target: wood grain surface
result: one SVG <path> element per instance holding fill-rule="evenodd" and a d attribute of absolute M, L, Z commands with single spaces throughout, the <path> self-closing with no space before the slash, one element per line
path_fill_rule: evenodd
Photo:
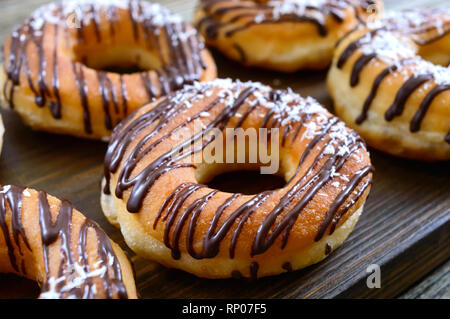
<path fill-rule="evenodd" d="M 14 112 L 2 111 L 6 131 L 3 151 L 0 160 L 0 183 L 35 187 L 63 199 L 68 199 L 81 211 L 90 218 L 98 222 L 102 228 L 132 256 L 136 271 L 138 289 L 143 298 L 337 298 L 427 297 L 449 297 L 449 267 L 450 249 L 450 163 L 425 163 L 399 159 L 371 150 L 372 160 L 376 169 L 373 188 L 363 214 L 354 231 L 343 245 L 322 262 L 303 270 L 255 281 L 237 280 L 204 280 L 177 270 L 172 270 L 136 256 L 127 249 L 120 232 L 108 223 L 101 211 L 99 202 L 101 173 L 106 144 L 97 142 L 33 131 L 24 125 Z M 332 104 L 324 84 L 326 72 L 303 72 L 287 75 L 261 70 L 245 69 L 214 52 L 220 76 L 258 81 L 280 88 L 289 86 L 304 96 L 311 95 L 332 110 Z M 15 24 L 20 23 L 35 8 L 48 1 L 36 0 L 0 0 L 0 41 L 2 42 Z M 32 298 L 38 295 L 39 289 L 35 283 L 10 275 L 0 275 L 0 298 Z M 386 2 L 389 9 L 412 8 L 420 5 L 429 7 L 448 6 L 448 1 L 424 0 L 392 0 Z M 161 2 L 190 21 L 196 1 L 166 0 Z M 367 268 L 371 263 L 381 266 L 381 289 L 369 289 L 366 284 Z M 432 276 L 421 282 L 426 275 L 436 270 Z M 431 286 L 434 292 L 427 294 Z"/>
<path fill-rule="evenodd" d="M 450 299 L 450 261 L 449 261 L 435 271 L 424 280 L 400 297 L 403 299 L 435 299 L 439 298 L 446 299 Z"/>

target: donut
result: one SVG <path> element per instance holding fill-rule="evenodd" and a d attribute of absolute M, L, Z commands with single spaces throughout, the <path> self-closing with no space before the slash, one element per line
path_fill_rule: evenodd
<path fill-rule="evenodd" d="M 120 228 L 127 244 L 139 255 L 156 261 L 168 267 L 177 268 L 204 278 L 225 278 L 234 277 L 257 278 L 299 269 L 320 261 L 341 244 L 352 230 L 361 212 L 371 186 L 373 169 L 363 141 L 339 119 L 329 113 L 312 98 L 303 98 L 290 90 L 274 90 L 259 83 L 233 81 L 229 79 L 220 79 L 210 82 L 194 83 L 177 92 L 142 107 L 122 122 L 114 129 L 105 158 L 105 167 L 101 200 L 102 208 L 109 221 Z M 209 160 L 208 153 L 220 154 L 221 132 L 242 130 L 246 131 L 260 128 L 259 148 L 275 151 L 276 144 L 279 150 L 276 160 L 280 165 L 276 173 L 285 178 L 286 186 L 252 195 L 224 192 L 208 187 L 207 182 L 220 173 L 238 169 L 251 170 L 264 168 L 249 160 L 230 164 Z M 224 156 L 233 158 L 240 155 L 237 147 Z M 250 151 L 246 148 L 238 148 L 245 153 Z"/>
<path fill-rule="evenodd" d="M 38 282 L 41 288 L 40 299 L 84 299 L 137 298 L 133 269 L 125 254 L 118 245 L 111 241 L 95 222 L 88 219 L 79 212 L 67 201 L 62 201 L 41 191 L 10 185 L 0 187 L 0 273 L 12 273 Z"/>
<path fill-rule="evenodd" d="M 329 66 L 332 59 L 335 42 L 342 36 L 362 22 L 376 18 L 383 9 L 382 1 L 365 0 L 221 0 L 200 0 L 194 19 L 196 26 L 204 36 L 208 45 L 216 48 L 226 56 L 247 66 L 254 66 L 284 72 L 293 72 L 303 69 L 323 69 Z"/>
<path fill-rule="evenodd" d="M 46 5 L 38 9 L 21 25 L 15 28 L 4 44 L 0 81 L 2 104 L 10 106 L 34 129 L 94 139 L 107 139 L 116 124 L 139 106 L 194 81 L 213 80 L 216 76 L 216 66 L 211 56 L 204 46 L 204 42 L 193 27 L 183 22 L 180 16 L 173 14 L 158 4 L 134 0 L 68 0 Z"/>
<path fill-rule="evenodd" d="M 334 102 L 336 114 L 351 127 L 359 132 L 369 146 L 393 155 L 418 160 L 434 161 L 450 159 L 450 61 L 450 10 L 436 9 L 418 9 L 388 14 L 384 19 L 361 27 L 347 34 L 337 45 L 332 65 L 327 76 L 327 85 Z"/>

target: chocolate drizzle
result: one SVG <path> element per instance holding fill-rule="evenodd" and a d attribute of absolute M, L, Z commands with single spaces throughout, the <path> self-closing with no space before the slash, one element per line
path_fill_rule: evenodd
<path fill-rule="evenodd" d="M 328 242 L 325 247 L 325 255 L 329 255 L 330 254 L 332 250 L 332 247 Z"/>
<path fill-rule="evenodd" d="M 217 80 L 216 82 L 197 84 L 170 95 L 139 116 L 131 116 L 115 127 L 105 159 L 105 193 L 110 195 L 110 187 L 115 187 L 115 197 L 124 198 L 124 191 L 127 190 L 127 208 L 130 213 L 139 213 L 146 198 L 151 192 L 153 186 L 161 176 L 172 170 L 195 169 L 194 165 L 181 161 L 188 156 L 201 151 L 214 140 L 214 136 L 199 146 L 182 151 L 184 146 L 196 144 L 197 139 L 214 128 L 223 130 L 234 117 L 237 128 L 253 113 L 271 103 L 276 106 L 265 109 L 265 116 L 261 119 L 263 127 L 296 128 L 289 133 L 294 136 L 291 140 L 282 135 L 286 142 L 294 143 L 297 138 L 304 138 L 304 133 L 300 134 L 300 125 L 304 130 L 324 114 L 318 112 L 323 109 L 312 99 L 305 100 L 291 92 L 275 91 L 255 83 L 233 83 L 228 80 Z M 264 219 L 254 236 L 254 241 L 250 253 L 251 257 L 264 253 L 280 238 L 281 249 L 287 246 L 290 233 L 299 216 L 323 187 L 333 181 L 355 152 L 365 149 L 365 145 L 355 132 L 345 132 L 345 126 L 335 117 L 324 116 L 321 120 L 322 129 L 316 131 L 306 147 L 298 163 L 297 171 L 286 186 L 285 194 L 274 207 L 265 214 Z M 163 224 L 165 245 L 170 248 L 174 259 L 179 259 L 181 255 L 179 243 L 185 230 L 187 253 L 195 259 L 213 258 L 219 254 L 221 245 L 226 239 L 229 243 L 229 257 L 234 258 L 239 239 L 245 228 L 248 220 L 268 201 L 272 200 L 275 191 L 268 191 L 249 197 L 243 202 L 243 194 L 230 194 L 217 208 L 207 230 L 203 235 L 202 249 L 194 249 L 194 236 L 198 236 L 196 226 L 207 203 L 217 196 L 219 192 L 200 184 L 186 182 L 180 184 L 166 197 L 155 216 L 153 224 L 154 229 Z M 320 239 L 331 224 L 336 224 L 349 209 L 364 193 L 371 182 L 372 167 L 368 165 L 360 169 L 334 201 L 323 222 L 316 240 Z M 208 120 L 201 132 L 196 132 L 186 139 L 175 142 L 169 151 L 162 153 L 136 172 L 137 164 L 142 161 L 161 143 L 173 143 L 173 135 L 179 130 L 198 118 L 200 114 L 214 110 L 215 117 Z M 155 137 L 189 105 L 199 105 L 195 98 L 201 96 L 211 96 L 210 101 L 175 127 L 165 131 L 161 137 Z M 250 272 L 252 277 L 257 277 L 258 265 L 253 261 Z M 313 162 L 300 177 L 300 170 L 309 158 Z M 293 108 L 304 108 L 300 117 L 292 116 Z M 111 185 L 111 173 L 118 176 L 117 185 Z M 235 206 L 238 201 L 240 206 L 230 211 L 231 205 Z M 130 149 L 130 144 L 137 139 L 137 143 Z M 217 89 L 219 93 L 209 93 Z"/>
<path fill-rule="evenodd" d="M 365 35 L 360 37 L 356 40 L 352 42 L 345 48 L 341 54 L 338 59 L 337 66 L 338 68 L 342 68 L 347 61 L 362 45 L 363 41 L 367 36 L 368 35 Z M 380 30 L 381 29 L 376 29 L 369 32 L 370 37 L 372 37 L 377 34 Z M 367 61 L 368 62 L 371 60 Z"/>
<path fill-rule="evenodd" d="M 399 90 L 391 107 L 389 107 L 385 114 L 386 121 L 391 121 L 395 117 L 401 115 L 403 112 L 406 101 L 413 92 L 420 86 L 427 81 L 431 80 L 432 76 L 428 74 L 423 75 L 415 76 L 408 79 Z"/>
<path fill-rule="evenodd" d="M 373 100 L 375 97 L 379 87 L 382 82 L 387 76 L 391 74 L 397 70 L 399 65 L 403 65 L 407 63 L 407 62 L 412 60 L 401 60 L 396 64 L 389 66 L 382 71 L 375 79 L 370 92 L 363 105 L 362 111 L 361 113 L 356 120 L 356 124 L 361 124 L 365 121 L 367 117 L 367 113 L 371 105 Z"/>
<path fill-rule="evenodd" d="M 70 32 L 67 21 L 75 13 L 77 19 L 76 44 L 89 45 L 89 34 L 93 31 L 96 44 L 114 42 L 118 27 L 127 21 L 121 21 L 126 17 L 130 20 L 132 26 L 130 33 L 138 45 L 145 43 L 145 50 L 156 50 L 162 68 L 152 71 L 142 71 L 139 75 L 142 80 L 142 88 L 146 90 L 148 99 L 156 98 L 178 89 L 184 85 L 200 79 L 206 66 L 202 56 L 204 44 L 194 29 L 186 25 L 180 18 L 158 5 L 136 0 L 125 0 L 97 3 L 94 0 L 80 3 L 68 1 L 49 4 L 35 11 L 25 23 L 14 30 L 10 38 L 9 44 L 2 49 L 2 61 L 7 78 L 3 87 L 3 95 L 11 108 L 15 106 L 14 92 L 19 87 L 28 86 L 35 96 L 35 102 L 38 107 L 48 106 L 51 114 L 55 119 L 64 119 L 62 108 L 66 102 L 64 96 L 73 94 L 61 91 L 60 80 L 60 69 L 68 58 L 62 56 L 62 45 L 70 46 L 68 37 Z M 87 67 L 76 61 L 71 61 L 73 77 L 77 87 L 83 114 L 84 132 L 89 135 L 95 133 L 91 117 L 92 109 L 95 105 L 90 97 L 98 94 L 102 100 L 105 128 L 110 131 L 114 125 L 109 107 L 116 109 L 114 117 L 117 122 L 131 112 L 126 80 L 121 74 L 119 84 L 112 80 L 115 74 L 99 71 L 97 75 L 98 91 L 94 91 L 96 86 L 88 87 L 86 76 Z M 149 76 L 155 72 L 157 81 L 151 81 Z M 109 25 L 109 35 L 104 34 L 105 24 Z M 48 45 L 47 37 L 54 37 L 52 45 Z M 31 67 L 34 63 L 34 56 L 37 56 L 37 68 Z M 119 10 L 128 10 L 128 15 L 119 14 Z M 67 38 L 66 44 L 58 40 L 63 37 Z M 135 105 L 146 101 L 131 101 Z M 119 103 L 122 109 L 118 113 Z"/>
<path fill-rule="evenodd" d="M 344 207 L 343 211 L 337 216 L 336 215 L 337 210 L 343 205 L 348 197 L 352 194 L 355 189 L 368 174 L 373 172 L 373 166 L 367 166 L 358 172 L 357 172 L 346 186 L 336 198 L 332 205 L 331 205 L 325 218 L 322 222 L 315 240 L 317 241 L 321 239 L 325 232 L 328 227 L 332 221 L 333 217 L 334 217 L 332 230 L 334 230 L 334 226 L 338 223 L 339 219 L 345 214 L 349 207 Z M 371 182 L 369 181 L 362 187 L 363 192 Z"/>
<path fill-rule="evenodd" d="M 380 34 L 385 37 L 386 32 L 395 35 L 407 36 L 419 45 L 423 46 L 440 39 L 449 33 L 448 22 L 443 21 L 442 25 L 436 22 L 441 19 L 442 10 L 419 11 L 409 10 L 391 18 L 387 18 L 382 22 L 370 27 L 371 29 L 351 42 L 347 43 L 337 60 L 337 67 L 342 69 L 349 59 L 360 49 L 364 52 L 353 63 L 350 79 L 350 86 L 354 87 L 358 85 L 361 72 L 371 61 L 377 58 L 383 60 L 377 50 L 384 50 L 383 45 L 379 43 L 380 48 L 371 48 L 370 43 Z M 388 62 L 388 66 L 376 76 L 370 91 L 363 104 L 361 114 L 354 120 L 358 124 L 362 124 L 366 119 L 371 105 L 376 96 L 380 86 L 385 79 L 396 72 L 404 72 L 404 66 L 411 65 L 418 70 L 409 74 L 405 74 L 407 78 L 396 94 L 393 104 L 385 112 L 385 121 L 391 121 L 396 117 L 402 115 L 407 101 L 412 94 L 420 87 L 431 81 L 437 82 L 426 95 L 410 122 L 410 131 L 414 133 L 419 131 L 422 122 L 431 104 L 439 94 L 450 89 L 450 79 L 437 80 L 432 69 L 428 74 L 426 68 L 437 67 L 429 64 L 425 67 L 426 62 L 417 57 L 401 57 L 403 47 L 391 49 L 397 52 L 400 57 Z M 339 41 L 338 46 L 350 35 L 361 28 L 356 28 L 348 33 Z M 445 136 L 445 140 L 448 144 L 450 132 Z M 362 48 L 369 43 L 369 49 Z M 384 44 L 387 48 L 390 43 Z"/>
<path fill-rule="evenodd" d="M 85 132 L 88 134 L 92 134 L 92 127 L 90 114 L 89 107 L 88 96 L 89 90 L 87 85 L 85 81 L 84 71 L 82 65 L 72 61 L 72 67 L 80 97 L 81 103 L 83 110 L 83 117 Z"/>
<path fill-rule="evenodd" d="M 83 222 L 77 235 L 72 224 L 73 216 L 73 206 L 67 201 L 62 201 L 56 219 L 52 216 L 52 212 L 48 200 L 48 196 L 44 191 L 39 191 L 37 196 L 40 231 L 41 237 L 45 272 L 45 278 L 38 279 L 42 284 L 41 298 L 127 298 L 127 293 L 123 283 L 120 265 L 109 240 L 105 233 L 94 223 L 86 218 Z M 28 207 L 23 207 L 22 200 L 23 196 L 30 196 L 33 191 L 15 186 L 3 186 L 0 190 L 0 226 L 7 246 L 10 263 L 16 273 L 26 275 L 23 244 L 31 254 L 32 250 L 28 242 L 27 231 L 22 223 L 22 214 L 29 216 Z M 88 243 L 88 232 L 95 232 L 97 247 L 97 259 L 94 263 L 88 255 L 87 247 Z M 93 278 L 100 281 L 106 296 L 103 296 L 94 282 Z M 59 245 L 60 254 L 51 254 L 50 250 L 54 249 Z M 9 226 L 6 220 L 6 215 L 10 213 L 11 222 Z M 22 270 L 18 266 L 18 255 L 22 260 Z M 60 261 L 55 261 L 56 256 L 60 256 Z M 9 231 L 9 227 L 12 229 L 12 235 Z M 11 234 L 14 241 L 14 245 L 11 239 Z M 82 267 L 82 273 L 78 268 Z"/>
<path fill-rule="evenodd" d="M 352 87 L 356 86 L 359 82 L 359 75 L 363 67 L 373 59 L 376 57 L 376 54 L 370 54 L 368 55 L 363 55 L 357 59 L 355 63 L 352 71 L 350 80 L 350 84 Z"/>
<path fill-rule="evenodd" d="M 31 250 L 21 221 L 22 217 L 22 189 L 12 185 L 9 189 L 6 187 L 2 187 L 0 194 L 0 225 L 3 232 L 3 235 L 8 248 L 8 253 L 10 260 L 12 266 L 17 273 L 21 271 L 26 275 L 26 270 L 22 262 L 22 269 L 19 270 L 18 262 L 14 252 L 16 251 L 13 246 L 17 247 L 20 256 L 24 255 L 23 254 L 19 237 L 29 250 Z M 11 221 L 12 237 L 14 242 L 14 246 L 10 236 L 6 218 L 7 204 L 11 211 Z"/>
<path fill-rule="evenodd" d="M 289 1 L 271 1 L 267 2 L 249 1 L 219 0 L 200 0 L 200 8 L 205 12 L 205 16 L 197 22 L 197 28 L 203 31 L 207 38 L 216 38 L 222 29 L 225 36 L 229 37 L 252 26 L 262 24 L 272 24 L 294 22 L 307 22 L 316 26 L 318 34 L 322 37 L 326 37 L 328 32 L 326 21 L 328 15 L 332 17 L 337 23 L 343 23 L 345 16 L 345 11 L 348 7 L 352 7 L 356 18 L 360 21 L 365 21 L 360 13 L 364 12 L 366 7 L 374 2 L 370 0 L 360 1 L 343 0 L 343 1 L 328 0 L 318 4 L 313 2 Z"/>
<path fill-rule="evenodd" d="M 292 272 L 293 268 L 292 269 L 292 264 L 289 262 L 285 262 L 282 266 L 282 268 L 288 272 Z"/>
<path fill-rule="evenodd" d="M 421 123 L 429 107 L 436 96 L 442 92 L 450 89 L 450 84 L 446 84 L 448 85 L 438 85 L 433 88 L 427 95 L 422 102 L 419 108 L 413 118 L 410 125 L 410 131 L 413 132 L 417 132 L 420 128 Z"/>
<path fill-rule="evenodd" d="M 256 262 L 252 262 L 250 265 L 250 273 L 251 279 L 256 280 L 257 278 L 257 276 L 259 268 L 259 264 Z"/>

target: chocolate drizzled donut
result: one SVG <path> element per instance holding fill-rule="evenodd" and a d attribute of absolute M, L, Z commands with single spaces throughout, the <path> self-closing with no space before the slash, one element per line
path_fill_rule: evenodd
<path fill-rule="evenodd" d="M 207 37 L 212 38 L 216 37 L 220 29 L 224 29 L 227 37 L 246 29 L 254 25 L 263 23 L 268 24 L 291 22 L 308 22 L 315 25 L 320 36 L 325 37 L 328 31 L 326 23 L 326 16 L 331 15 L 335 21 L 342 23 L 345 17 L 344 12 L 349 7 L 353 8 L 355 17 L 361 22 L 365 21 L 360 14 L 376 2 L 369 0 L 358 1 L 348 0 L 319 0 L 255 1 L 217 0 L 201 0 L 199 6 L 209 14 L 197 22 L 196 26 L 200 29 L 204 29 L 204 33 Z M 231 16 L 227 21 L 223 21 L 225 16 Z"/>
<path fill-rule="evenodd" d="M 309 247 L 329 236 L 353 214 L 366 197 L 371 184 L 372 169 L 362 140 L 353 132 L 349 131 L 342 122 L 328 113 L 311 98 L 304 99 L 290 91 L 273 90 L 258 83 L 234 83 L 229 80 L 217 80 L 209 83 L 197 83 L 141 109 L 119 124 L 114 131 L 105 159 L 105 177 L 102 203 L 105 214 L 112 222 L 121 224 L 126 239 L 131 248 L 166 264 L 209 277 L 224 277 L 239 273 L 244 276 L 255 277 L 285 270 L 284 263 L 291 262 L 292 268 L 297 269 L 301 263 L 286 252 L 290 251 L 294 255 L 303 249 L 295 248 L 301 242 Z M 283 170 L 291 172 L 286 175 L 287 185 L 281 189 L 252 195 L 222 193 L 196 181 L 192 178 L 203 164 L 192 161 L 191 157 L 215 143 L 215 135 L 202 141 L 202 137 L 215 130 L 224 131 L 229 128 L 247 128 L 251 126 L 280 131 L 280 143 L 287 152 L 293 151 L 296 165 Z M 241 265 L 225 274 L 204 265 L 198 271 L 187 265 L 215 259 L 222 260 L 226 263 L 249 261 L 248 267 Z M 312 228 L 303 235 L 298 230 L 304 214 L 308 215 L 314 203 L 321 203 L 316 210 Z M 160 241 L 170 250 L 171 259 L 144 247 L 158 246 L 148 236 Z M 267 258 L 271 253 L 285 258 L 276 271 L 269 269 Z M 179 138 L 178 133 L 191 127 L 197 120 L 202 122 L 201 129 Z M 330 195 L 326 202 L 321 202 L 320 197 Z M 320 251 L 321 259 L 325 256 L 323 247 Z M 195 147 L 185 149 L 189 144 Z"/>
<path fill-rule="evenodd" d="M 50 4 L 38 9 L 21 25 L 15 28 L 2 50 L 3 75 L 0 82 L 4 101 L 24 116 L 26 121 L 37 128 L 95 138 L 108 136 L 115 124 L 140 105 L 180 88 L 185 84 L 215 77 L 215 66 L 195 29 L 183 22 L 180 16 L 173 14 L 159 5 L 137 0 L 106 0 L 102 1 L 86 0 L 79 1 L 69 0 Z M 22 99 L 31 91 L 37 108 L 48 107 L 51 118 L 48 123 L 31 118 L 29 113 L 42 116 L 48 112 L 38 111 Z M 131 74 L 117 73 L 117 68 L 108 69 L 107 60 L 116 60 L 122 69 L 129 69 Z M 86 66 L 99 65 L 98 71 Z M 80 113 L 79 119 L 74 115 L 75 111 Z"/>
<path fill-rule="evenodd" d="M 414 134 L 420 132 L 427 114 L 433 122 L 434 112 L 441 112 L 440 118 L 448 118 L 448 112 L 444 112 L 446 106 L 441 107 L 435 106 L 441 103 L 445 104 L 447 93 L 450 89 L 450 70 L 448 66 L 450 55 L 446 41 L 450 32 L 450 11 L 441 9 L 421 9 L 388 14 L 384 19 L 358 28 L 347 34 L 337 45 L 337 53 L 335 57 L 335 67 L 343 72 L 349 67 L 349 85 L 354 90 L 366 85 L 360 79 L 364 73 L 373 69 L 376 76 L 371 80 L 371 85 L 361 104 L 360 113 L 353 119 L 357 125 L 363 125 L 367 121 L 372 122 L 367 118 L 373 107 L 373 114 L 378 113 L 378 109 L 384 109 L 383 116 L 386 122 L 391 122 L 407 114 L 410 118 L 408 124 L 409 132 Z M 393 92 L 394 100 L 383 108 L 379 104 L 384 95 L 380 88 L 393 79 L 402 79 L 397 90 Z M 449 144 L 450 131 L 447 126 L 447 131 L 441 139 Z M 329 76 L 329 87 L 334 91 L 331 76 L 334 72 L 333 66 Z M 416 100 L 413 96 L 421 94 L 421 98 Z M 427 133 L 435 128 L 428 126 Z M 445 122 L 438 126 L 445 129 Z M 407 157 L 422 157 L 411 154 Z M 435 143 L 430 140 L 424 143 Z M 435 104 L 434 110 L 429 109 Z M 411 146 L 402 146 L 407 149 Z M 338 109 L 338 114 L 343 114 Z"/>
<path fill-rule="evenodd" d="M 194 21 L 196 26 L 205 37 L 208 44 L 217 48 L 230 58 L 237 60 L 246 65 L 262 67 L 287 72 L 292 72 L 303 68 L 318 69 L 327 67 L 331 61 L 333 45 L 339 38 L 358 24 L 373 20 L 382 12 L 383 8 L 381 1 L 363 0 L 270 0 L 266 1 L 210 0 L 203 0 L 198 5 Z"/>
<path fill-rule="evenodd" d="M 136 294 L 134 284 L 133 275 L 128 273 L 124 279 L 124 272 L 130 272 L 131 268 L 124 254 L 95 223 L 87 219 L 73 208 L 68 201 L 59 201 L 42 191 L 36 191 L 9 185 L 0 188 L 0 229 L 1 237 L 0 244 L 6 246 L 7 257 L 0 254 L 2 262 L 1 271 L 14 273 L 38 281 L 41 287 L 40 298 L 135 298 Z"/>
<path fill-rule="evenodd" d="M 353 66 L 350 83 L 353 88 L 358 84 L 359 75 L 370 61 L 380 57 L 387 50 L 399 50 L 394 53 L 398 55 L 411 54 L 411 49 L 401 44 L 397 47 L 392 47 L 392 41 L 397 41 L 388 32 L 412 35 L 413 41 L 419 45 L 424 45 L 432 43 L 442 38 L 450 32 L 450 14 L 447 20 L 441 20 L 443 10 L 416 11 L 406 11 L 402 14 L 396 14 L 372 25 L 373 30 L 360 39 L 349 44 L 339 57 L 337 66 L 341 68 L 356 49 L 361 49 L 366 52 L 358 58 Z M 410 128 L 411 132 L 417 132 L 429 106 L 440 93 L 450 89 L 450 72 L 448 68 L 435 66 L 418 58 L 399 58 L 380 73 L 374 82 L 370 93 L 364 102 L 363 111 L 355 121 L 360 125 L 367 117 L 367 113 L 381 83 L 386 76 L 395 72 L 401 67 L 407 65 L 416 69 L 419 73 L 415 72 L 400 89 L 393 104 L 385 113 L 386 120 L 390 121 L 396 116 L 401 115 L 406 101 L 415 90 L 426 82 L 434 80 L 437 84 L 426 96 L 411 121 Z"/>

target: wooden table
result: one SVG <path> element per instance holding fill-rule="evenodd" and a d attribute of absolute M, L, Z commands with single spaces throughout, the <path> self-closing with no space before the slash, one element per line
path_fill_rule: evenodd
<path fill-rule="evenodd" d="M 401 296 L 405 298 L 428 297 L 450 297 L 450 179 L 450 162 L 431 164 L 399 159 L 371 150 L 372 159 L 376 169 L 373 188 L 364 212 L 354 231 L 343 245 L 322 262 L 303 270 L 274 277 L 265 278 L 252 282 L 236 280 L 203 280 L 181 271 L 167 269 L 155 263 L 136 256 L 128 250 L 136 269 L 138 288 L 143 298 L 326 298 L 341 297 L 372 298 Z M 6 129 L 4 147 L 0 162 L 0 183 L 31 186 L 72 201 L 79 210 L 98 222 L 113 239 L 127 249 L 120 232 L 109 224 L 102 214 L 99 202 L 100 190 L 99 184 L 106 144 L 102 143 L 32 131 L 12 112 L 2 111 Z M 278 87 L 290 86 L 303 95 L 311 95 L 331 109 L 331 103 L 323 82 L 326 72 L 303 72 L 287 75 L 260 70 L 245 70 L 214 52 L 220 76 L 260 81 Z M 2 42 L 15 24 L 23 21 L 33 9 L 48 1 L 44 0 L 0 0 L 0 41 Z M 10 275 L 0 275 L 0 298 L 24 298 L 35 297 L 39 294 L 37 285 L 27 280 Z M 385 0 L 389 9 L 410 8 L 417 6 L 445 6 L 446 1 L 428 0 Z M 160 1 L 190 21 L 195 1 L 167 0 Z M 381 268 L 381 289 L 368 289 L 366 285 L 366 268 L 372 264 L 378 264 Z"/>

